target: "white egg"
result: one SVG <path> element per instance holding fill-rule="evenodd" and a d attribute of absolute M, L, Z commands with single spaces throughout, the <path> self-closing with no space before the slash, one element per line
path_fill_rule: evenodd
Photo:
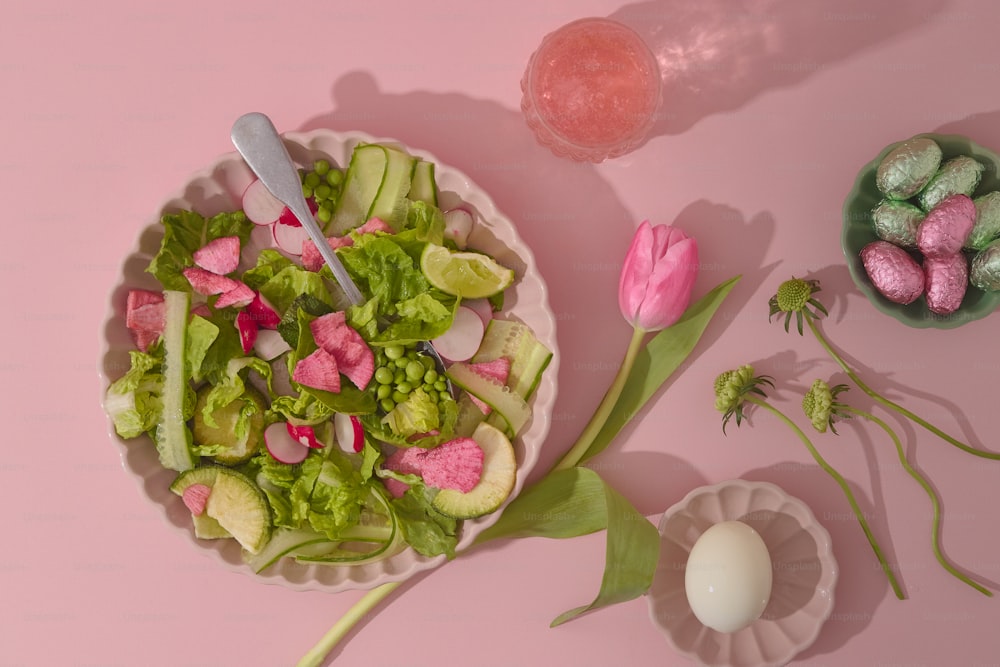
<path fill-rule="evenodd" d="M 772 584 L 772 564 L 768 550 L 762 538 L 751 526 L 739 521 L 725 521 L 713 525 L 700 536 L 690 552 L 685 571 L 685 590 L 690 607 L 701 623 L 719 632 L 731 633 L 746 627 L 760 617 L 770 599 Z"/>

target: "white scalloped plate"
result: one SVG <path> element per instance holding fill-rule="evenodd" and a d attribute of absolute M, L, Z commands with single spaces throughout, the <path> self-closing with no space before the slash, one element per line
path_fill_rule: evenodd
<path fill-rule="evenodd" d="M 755 667 L 784 664 L 814 642 L 833 608 L 838 569 L 832 551 L 829 533 L 816 519 L 809 507 L 772 483 L 732 480 L 693 490 L 681 501 L 666 511 L 660 521 L 661 555 L 653 583 L 647 597 L 651 618 L 677 652 L 701 664 L 716 667 Z M 762 536 L 772 558 L 773 580 L 771 599 L 761 617 L 749 626 L 735 633 L 720 633 L 701 624 L 688 605 L 684 586 L 685 568 L 690 550 L 702 533 L 714 524 L 726 520 L 740 520 L 752 526 Z"/>
<path fill-rule="evenodd" d="M 514 443 L 518 462 L 518 478 L 508 503 L 519 491 L 536 462 L 550 426 L 551 411 L 555 401 L 558 360 L 555 319 L 548 303 L 547 288 L 531 252 L 519 236 L 512 222 L 498 210 L 490 197 L 461 172 L 442 163 L 429 153 L 407 147 L 392 139 L 378 138 L 359 132 L 340 133 L 324 129 L 300 133 L 292 131 L 283 135 L 292 159 L 302 166 L 324 156 L 345 167 L 355 145 L 362 142 L 394 144 L 423 159 L 434 162 L 441 207 L 447 209 L 461 203 L 475 212 L 477 223 L 469 239 L 469 246 L 489 253 L 516 272 L 515 285 L 506 292 L 503 317 L 524 321 L 555 354 L 532 399 L 533 418 Z M 124 467 L 137 479 L 147 500 L 161 509 L 170 525 L 226 568 L 247 574 L 261 581 L 295 589 L 334 592 L 350 589 L 366 589 L 391 581 L 400 581 L 445 562 L 445 556 L 427 558 L 409 549 L 376 563 L 358 566 L 303 565 L 286 558 L 257 575 L 245 564 L 236 540 L 200 540 L 194 537 L 189 512 L 178 497 L 167 489 L 176 474 L 160 465 L 153 445 L 146 436 L 125 442 L 117 436 L 109 418 L 109 434 L 121 453 Z M 124 323 L 124 300 L 129 288 L 161 289 L 159 285 L 145 270 L 162 239 L 161 215 L 181 209 L 194 210 L 207 216 L 240 208 L 240 195 L 255 176 L 234 150 L 193 175 L 185 185 L 164 203 L 141 233 L 135 249 L 123 262 L 120 281 L 113 290 L 104 330 L 99 370 L 102 402 L 108 385 L 129 369 L 128 350 L 134 347 Z M 463 523 L 458 549 L 469 547 L 476 535 L 499 519 L 501 511 Z"/>

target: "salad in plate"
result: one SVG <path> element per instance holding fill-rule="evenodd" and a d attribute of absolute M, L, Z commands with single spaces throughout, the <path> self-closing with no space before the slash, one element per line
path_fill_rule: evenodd
<path fill-rule="evenodd" d="M 104 405 L 120 439 L 151 442 L 160 465 L 173 476 L 168 489 L 182 499 L 197 538 L 236 541 L 246 563 L 259 574 L 281 561 L 337 566 L 370 564 L 410 548 L 425 557 L 454 557 L 463 521 L 496 513 L 514 490 L 518 467 L 512 442 L 532 419 L 531 399 L 554 353 L 524 322 L 503 316 L 504 297 L 519 277 L 489 253 L 467 246 L 477 221 L 474 211 L 461 206 L 442 208 L 433 163 L 390 143 L 362 142 L 353 147 L 346 168 L 325 156 L 301 167 L 302 187 L 326 236 L 367 300 L 352 306 L 293 215 L 255 179 L 244 189 L 239 208 L 208 215 L 184 208 L 162 216 L 162 241 L 145 270 L 159 286 L 128 288 L 124 319 L 133 343 L 127 370 L 108 385 Z M 429 341 L 444 363 L 425 351 Z"/>

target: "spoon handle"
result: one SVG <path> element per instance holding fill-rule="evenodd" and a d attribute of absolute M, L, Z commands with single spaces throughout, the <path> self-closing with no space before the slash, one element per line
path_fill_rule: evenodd
<path fill-rule="evenodd" d="M 242 116 L 235 121 L 231 131 L 232 142 L 250 167 L 274 196 L 288 207 L 303 226 L 352 304 L 358 305 L 365 301 L 360 291 L 331 247 L 314 219 L 303 194 L 300 178 L 284 144 L 271 120 L 264 113 L 252 112 Z"/>

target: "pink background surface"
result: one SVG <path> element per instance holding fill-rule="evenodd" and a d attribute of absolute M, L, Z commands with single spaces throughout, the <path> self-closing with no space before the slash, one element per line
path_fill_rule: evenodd
<path fill-rule="evenodd" d="M 0 491 L 6 513 L 0 571 L 0 665 L 292 665 L 361 594 L 296 592 L 224 571 L 171 529 L 122 467 L 101 410 L 97 367 L 107 302 L 124 258 L 166 195 L 230 145 L 228 127 L 244 111 L 265 111 L 282 131 L 326 127 L 395 137 L 466 172 L 493 196 L 537 254 L 559 324 L 561 389 L 540 470 L 553 463 L 577 435 L 613 375 L 630 332 L 618 317 L 615 291 L 619 264 L 638 221 L 674 222 L 700 240 L 703 264 L 698 293 L 739 272 L 743 277 L 687 366 L 593 466 L 653 519 L 695 487 L 731 478 L 772 481 L 807 502 L 832 535 L 841 569 L 835 610 L 816 643 L 793 662 L 800 665 L 997 665 L 1000 601 L 987 599 L 945 574 L 932 558 L 928 498 L 898 465 L 891 445 L 876 429 L 848 425 L 814 441 L 850 481 L 912 599 L 894 599 L 839 491 L 784 426 L 762 414 L 724 438 L 710 388 L 716 373 L 748 362 L 776 378 L 775 404 L 797 418 L 801 392 L 817 377 L 843 379 L 816 343 L 767 323 L 767 299 L 791 275 L 819 278 L 831 316 L 822 327 L 873 384 L 946 429 L 995 450 L 997 315 L 951 331 L 911 330 L 878 313 L 852 285 L 839 248 L 840 209 L 857 171 L 887 144 L 926 131 L 966 134 L 979 144 L 1000 149 L 998 5 L 990 0 L 840 1 L 563 1 L 352 3 L 191 2 L 149 3 L 8 0 L 0 11 L 0 121 L 0 192 L 7 207 L 0 261 L 4 311 L 1 413 L 7 425 L 0 465 Z M 411 581 L 364 622 L 337 654 L 336 665 L 686 665 L 649 621 L 646 600 L 636 599 L 550 630 L 551 618 L 594 597 L 603 567 L 603 535 L 566 541 L 524 540 L 497 544 Z M 545 32 L 585 15 L 614 16 L 641 27 L 662 59 L 668 85 L 663 117 L 647 144 L 631 155 L 599 166 L 572 164 L 537 147 L 519 116 L 519 78 L 530 54 Z M 1000 462 L 980 462 L 889 416 L 945 500 L 945 549 L 953 561 L 1000 587 Z M 847 395 L 854 405 L 870 406 L 856 389 Z"/>

